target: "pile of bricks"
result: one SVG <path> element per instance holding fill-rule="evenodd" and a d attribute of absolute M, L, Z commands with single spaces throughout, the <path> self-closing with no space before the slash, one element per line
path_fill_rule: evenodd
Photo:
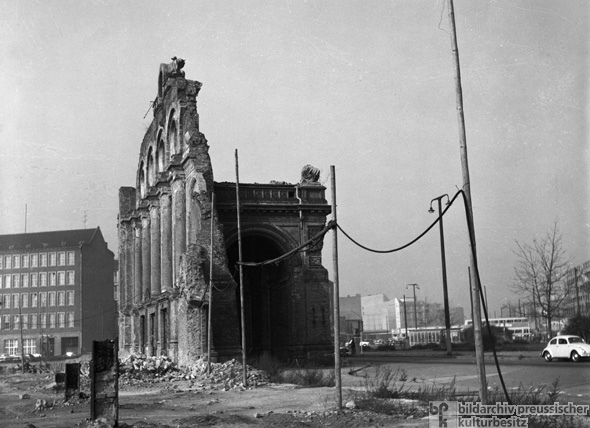
<path fill-rule="evenodd" d="M 221 390 L 244 389 L 242 364 L 234 359 L 223 363 L 211 363 L 211 370 L 208 375 L 207 371 L 208 365 L 206 359 L 200 359 L 188 367 L 180 367 L 167 357 L 163 356 L 157 357 L 151 357 L 132 355 L 120 362 L 120 380 L 122 384 L 140 385 L 146 383 L 184 381 L 189 381 L 198 387 Z M 260 371 L 247 366 L 247 380 L 248 388 L 269 384 L 268 378 Z"/>

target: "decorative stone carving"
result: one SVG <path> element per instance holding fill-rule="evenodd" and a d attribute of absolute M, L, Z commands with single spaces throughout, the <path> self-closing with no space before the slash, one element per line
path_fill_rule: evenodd
<path fill-rule="evenodd" d="M 301 179 L 300 184 L 319 184 L 320 173 L 319 169 L 308 164 L 303 167 L 301 173 Z"/>
<path fill-rule="evenodd" d="M 186 73 L 182 69 L 185 64 L 185 60 L 181 58 L 176 57 L 172 57 L 172 62 L 168 64 L 160 64 L 160 85 L 163 86 L 168 78 L 169 77 L 177 76 L 184 77 Z"/>

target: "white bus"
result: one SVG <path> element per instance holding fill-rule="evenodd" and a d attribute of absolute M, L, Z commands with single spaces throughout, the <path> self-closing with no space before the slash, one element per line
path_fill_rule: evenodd
<path fill-rule="evenodd" d="M 507 329 L 511 331 L 513 339 L 517 339 L 529 341 L 532 337 L 529 323 L 528 318 L 524 317 L 505 317 L 501 318 L 490 318 L 489 321 L 491 325 L 498 327 Z M 473 323 L 471 319 L 467 319 L 465 322 L 465 327 L 470 327 Z M 482 323 L 486 324 L 485 323 L 485 319 L 482 319 Z"/>

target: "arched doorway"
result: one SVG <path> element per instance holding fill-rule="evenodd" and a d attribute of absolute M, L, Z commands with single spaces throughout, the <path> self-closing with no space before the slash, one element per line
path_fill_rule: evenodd
<path fill-rule="evenodd" d="M 244 312 L 247 356 L 255 356 L 267 352 L 275 356 L 282 356 L 287 350 L 289 342 L 289 296 L 290 270 L 288 261 L 257 267 L 243 266 L 244 290 Z M 245 233 L 242 239 L 242 253 L 244 262 L 259 262 L 276 258 L 284 253 L 276 242 L 267 236 Z M 235 281 L 239 285 L 238 252 L 238 244 L 236 240 L 227 250 L 229 266 Z M 241 323 L 240 292 L 240 286 L 236 290 L 236 295 L 238 311 L 238 318 Z"/>

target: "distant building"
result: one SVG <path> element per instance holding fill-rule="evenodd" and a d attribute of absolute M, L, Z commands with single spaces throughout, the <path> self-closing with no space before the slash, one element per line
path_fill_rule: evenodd
<path fill-rule="evenodd" d="M 116 335 L 114 290 L 113 286 L 114 264 L 114 254 L 108 248 L 99 227 L 93 229 L 73 230 L 7 235 L 0 235 L 0 268 L 2 304 L 0 310 L 0 339 L 3 353 L 10 355 L 20 355 L 22 345 L 25 353 L 41 353 L 46 356 L 63 355 L 68 351 L 77 354 L 91 352 L 92 340 L 114 339 Z M 23 339 L 20 344 L 21 326 Z"/>
<path fill-rule="evenodd" d="M 361 301 L 362 316 L 364 332 L 369 333 L 391 333 L 392 330 L 396 328 L 395 305 L 394 301 L 392 301 L 384 294 L 376 294 L 378 295 L 362 296 Z"/>
<path fill-rule="evenodd" d="M 563 303 L 560 313 L 564 318 L 570 318 L 578 314 L 587 316 L 590 315 L 590 260 L 571 269 L 566 274 L 566 284 L 565 289 L 570 290 Z"/>
<path fill-rule="evenodd" d="M 361 294 L 356 294 L 355 296 L 339 297 L 340 311 L 340 331 L 348 336 L 359 336 L 363 330 L 363 325 L 361 303 Z"/>

